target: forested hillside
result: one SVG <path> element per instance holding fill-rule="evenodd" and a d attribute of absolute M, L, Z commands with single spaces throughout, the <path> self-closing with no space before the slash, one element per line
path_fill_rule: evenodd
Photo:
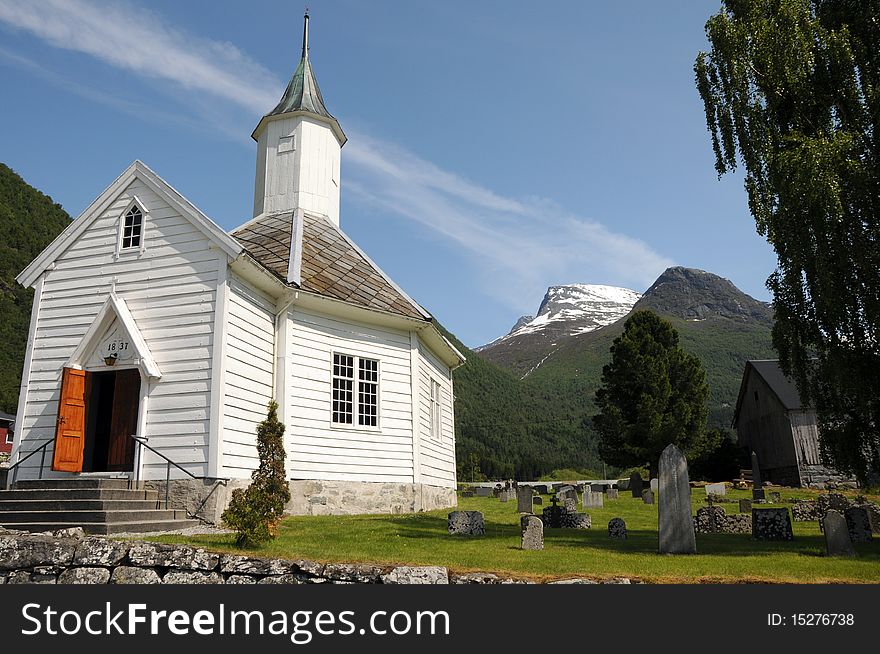
<path fill-rule="evenodd" d="M 14 412 L 17 406 L 20 381 L 29 323 L 33 291 L 20 286 L 13 278 L 64 229 L 71 219 L 61 206 L 53 202 L 52 198 L 34 189 L 5 164 L 0 163 L 0 372 L 0 411 Z"/>

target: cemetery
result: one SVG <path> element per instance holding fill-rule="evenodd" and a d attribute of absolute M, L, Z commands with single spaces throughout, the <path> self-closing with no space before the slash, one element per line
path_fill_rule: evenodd
<path fill-rule="evenodd" d="M 839 583 L 880 583 L 880 496 L 852 491 L 841 493 L 766 485 L 759 494 L 748 488 L 688 481 L 686 465 L 675 450 L 663 456 L 658 480 L 621 480 L 617 488 L 579 483 L 516 484 L 511 481 L 459 488 L 457 510 L 394 515 L 294 516 L 282 520 L 278 538 L 250 551 L 237 548 L 231 535 L 157 536 L 159 542 L 184 544 L 222 553 L 297 560 L 314 560 L 329 564 L 368 564 L 376 566 L 440 566 L 448 569 L 451 576 L 562 583 L 573 578 L 609 582 L 623 578 L 636 583 Z M 326 542 L 334 542 L 333 553 L 327 553 Z"/>

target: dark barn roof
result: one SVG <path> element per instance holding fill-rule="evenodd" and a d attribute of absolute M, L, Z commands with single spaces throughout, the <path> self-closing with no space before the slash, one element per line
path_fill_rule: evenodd
<path fill-rule="evenodd" d="M 353 243 L 342 231 L 325 217 L 303 214 L 301 232 L 294 223 L 294 211 L 257 218 L 231 233 L 258 262 L 282 280 L 304 290 L 371 309 L 388 312 L 420 320 L 430 320 L 430 316 L 403 293 Z M 299 256 L 299 281 L 289 281 L 292 234 L 301 234 L 293 246 L 294 256 Z"/>
<path fill-rule="evenodd" d="M 746 363 L 733 422 L 736 426 L 749 374 L 753 372 L 759 375 L 765 382 L 776 396 L 787 411 L 794 410 L 808 409 L 812 407 L 805 406 L 801 399 L 794 381 L 783 373 L 778 360 L 750 360 Z"/>

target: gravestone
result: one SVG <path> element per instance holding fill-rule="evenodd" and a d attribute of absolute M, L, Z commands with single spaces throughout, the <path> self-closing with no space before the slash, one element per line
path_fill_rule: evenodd
<path fill-rule="evenodd" d="M 602 508 L 604 505 L 604 494 L 600 492 L 585 491 L 583 494 L 583 508 Z"/>
<path fill-rule="evenodd" d="M 618 489 L 614 488 L 608 488 L 605 494 L 609 500 L 614 499 L 619 499 L 619 493 Z"/>
<path fill-rule="evenodd" d="M 608 533 L 610 538 L 626 539 L 627 535 L 626 522 L 621 518 L 617 517 L 609 521 L 608 526 Z"/>
<path fill-rule="evenodd" d="M 564 512 L 561 521 L 561 528 L 580 529 L 591 529 L 591 518 L 588 514 L 575 512 Z"/>
<path fill-rule="evenodd" d="M 461 497 L 466 498 L 474 497 L 474 492 L 470 490 L 466 490 L 461 492 Z"/>
<path fill-rule="evenodd" d="M 650 489 L 643 490 L 642 499 L 643 503 L 653 505 L 654 503 L 654 492 Z"/>
<path fill-rule="evenodd" d="M 558 505 L 558 499 L 554 496 L 551 500 L 551 506 L 545 507 L 542 512 L 543 522 L 546 527 L 551 528 L 561 528 L 562 524 L 562 517 L 565 512 L 564 508 Z"/>
<path fill-rule="evenodd" d="M 753 500 L 761 500 L 765 499 L 765 495 L 760 470 L 757 454 L 753 450 L 751 455 L 752 467 L 753 488 L 752 495 Z"/>
<path fill-rule="evenodd" d="M 659 480 L 656 478 L 652 478 L 650 481 L 650 490 L 655 493 L 658 491 L 659 487 Z"/>
<path fill-rule="evenodd" d="M 769 501 L 773 503 L 779 503 L 781 500 L 781 493 L 777 491 L 770 491 L 768 494 L 769 498 Z"/>
<path fill-rule="evenodd" d="M 492 489 L 488 487 L 477 487 L 475 492 L 478 497 L 490 497 L 493 493 Z"/>
<path fill-rule="evenodd" d="M 544 545 L 543 534 L 543 523 L 539 517 L 532 515 L 525 515 L 521 517 L 521 548 L 524 550 L 543 550 Z"/>
<path fill-rule="evenodd" d="M 847 521 L 838 511 L 832 509 L 827 511 L 823 519 L 824 535 L 825 535 L 827 556 L 856 556 Z"/>
<path fill-rule="evenodd" d="M 561 500 L 570 499 L 574 500 L 575 504 L 577 503 L 578 499 L 577 491 L 573 486 L 569 485 L 564 485 L 557 490 L 556 494 Z"/>
<path fill-rule="evenodd" d="M 548 494 L 549 492 L 548 486 L 545 484 L 539 484 L 534 487 L 536 491 L 540 494 Z"/>
<path fill-rule="evenodd" d="M 633 498 L 642 498 L 643 482 L 638 472 L 633 472 L 630 478 L 629 483 L 629 487 L 631 491 Z"/>
<path fill-rule="evenodd" d="M 456 511 L 448 513 L 448 533 L 451 535 L 474 536 L 480 536 L 485 534 L 484 522 L 484 518 L 482 513 L 478 511 Z"/>
<path fill-rule="evenodd" d="M 590 484 L 590 491 L 594 493 L 604 493 L 605 490 L 607 486 L 606 484 Z"/>
<path fill-rule="evenodd" d="M 533 504 L 538 505 L 542 505 L 543 503 L 543 498 L 539 496 L 534 496 L 532 499 Z"/>
<path fill-rule="evenodd" d="M 793 540 L 792 525 L 788 508 L 784 507 L 779 508 L 753 507 L 752 514 L 752 530 L 753 538 L 760 540 L 788 541 Z"/>
<path fill-rule="evenodd" d="M 521 486 L 517 488 L 517 511 L 520 513 L 532 513 L 532 508 L 533 492 L 531 487 L 525 486 Z"/>
<path fill-rule="evenodd" d="M 739 499 L 739 511 L 742 513 L 747 513 L 751 512 L 752 508 L 752 500 L 746 499 Z"/>
<path fill-rule="evenodd" d="M 577 500 L 569 497 L 563 497 L 563 506 L 566 511 L 573 512 L 577 512 Z"/>
<path fill-rule="evenodd" d="M 850 507 L 845 510 L 844 514 L 848 529 L 849 535 L 853 543 L 862 542 L 870 542 L 872 537 L 872 532 L 867 511 L 861 507 Z"/>
<path fill-rule="evenodd" d="M 726 485 L 723 483 L 715 483 L 711 484 L 707 484 L 705 487 L 705 491 L 707 496 L 712 495 L 722 496 L 726 496 Z"/>
<path fill-rule="evenodd" d="M 508 490 L 504 489 L 505 490 L 500 491 L 498 495 L 499 500 L 502 502 L 508 502 L 510 498 Z"/>
<path fill-rule="evenodd" d="M 659 462 L 659 496 L 658 513 L 659 553 L 684 554 L 696 553 L 696 541 L 693 520 L 691 513 L 691 505 L 688 470 L 685 455 L 673 444 L 669 444 L 662 453 Z"/>

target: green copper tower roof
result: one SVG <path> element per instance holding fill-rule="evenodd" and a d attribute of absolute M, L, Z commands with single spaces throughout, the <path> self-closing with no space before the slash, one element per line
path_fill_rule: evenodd
<path fill-rule="evenodd" d="M 305 13 L 304 20 L 302 57 L 281 99 L 274 109 L 265 115 L 260 124 L 267 118 L 289 113 L 308 113 L 319 117 L 330 123 L 342 143 L 346 142 L 346 138 L 336 118 L 331 115 L 326 107 L 309 59 L 309 35 L 308 30 L 309 16 Z"/>

